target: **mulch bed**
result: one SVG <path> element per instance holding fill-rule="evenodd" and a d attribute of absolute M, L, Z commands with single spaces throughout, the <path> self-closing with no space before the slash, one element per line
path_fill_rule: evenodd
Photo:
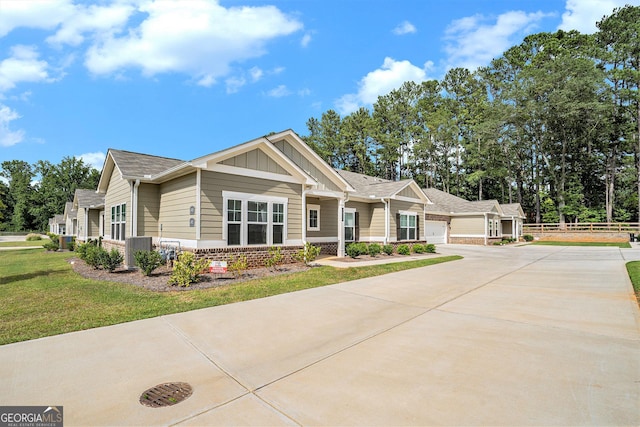
<path fill-rule="evenodd" d="M 246 270 L 237 280 L 231 273 L 221 274 L 201 274 L 199 282 L 183 287 L 168 284 L 171 273 L 171 268 L 162 266 L 153 271 L 150 276 L 144 276 L 139 269 L 132 269 L 118 268 L 113 273 L 100 269 L 95 269 L 78 258 L 72 258 L 68 260 L 75 272 L 85 278 L 103 281 L 119 282 L 141 287 L 155 292 L 185 291 L 225 286 L 249 280 L 285 274 L 309 270 L 309 267 L 299 264 L 282 265 L 274 271 L 264 268 Z"/>

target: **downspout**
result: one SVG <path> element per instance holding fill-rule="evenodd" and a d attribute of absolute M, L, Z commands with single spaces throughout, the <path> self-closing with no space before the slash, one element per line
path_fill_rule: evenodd
<path fill-rule="evenodd" d="M 84 222 L 85 238 L 85 242 L 89 241 L 88 240 L 88 224 L 89 212 L 89 208 L 87 207 L 84 208 L 85 212 Z"/>
<path fill-rule="evenodd" d="M 389 240 L 389 236 L 390 232 L 389 228 L 389 202 L 384 200 L 386 199 L 381 197 L 380 199 L 383 204 L 384 204 L 385 208 L 385 234 L 383 243 L 384 245 L 388 244 Z"/>
<path fill-rule="evenodd" d="M 307 219 L 306 217 L 307 213 L 307 205 L 306 196 L 309 190 L 310 189 L 305 189 L 305 184 L 302 184 L 303 191 L 302 192 L 302 213 L 301 217 L 302 225 L 302 234 L 301 232 L 302 240 L 302 245 L 306 245 L 307 241 L 306 229 Z"/>
<path fill-rule="evenodd" d="M 136 179 L 136 181 L 131 183 L 132 187 L 131 196 L 131 237 L 137 237 L 137 216 L 138 194 L 138 188 L 140 184 L 140 179 Z"/>
<path fill-rule="evenodd" d="M 485 246 L 488 245 L 488 215 L 486 212 L 482 215 L 484 215 L 484 244 Z"/>

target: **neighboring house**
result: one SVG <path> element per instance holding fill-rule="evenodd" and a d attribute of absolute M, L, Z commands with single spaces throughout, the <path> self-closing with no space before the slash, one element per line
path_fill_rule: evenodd
<path fill-rule="evenodd" d="M 76 212 L 76 239 L 85 242 L 90 239 L 96 239 L 104 234 L 104 195 L 98 194 L 95 190 L 83 189 L 76 189 L 72 206 L 72 210 Z"/>
<path fill-rule="evenodd" d="M 500 205 L 496 200 L 469 201 L 434 188 L 422 189 L 432 203 L 427 205 L 425 223 L 427 240 L 438 241 L 445 243 L 488 244 L 507 238 L 513 238 L 518 239 L 522 233 L 522 222 L 524 218 L 524 214 L 519 204 Z"/>
<path fill-rule="evenodd" d="M 64 235 L 66 232 L 66 226 L 63 214 L 57 214 L 49 220 L 49 232 L 59 235 Z"/>
<path fill-rule="evenodd" d="M 97 190 L 104 197 L 105 219 L 103 235 L 107 245 L 122 246 L 126 238 L 134 236 L 150 236 L 156 245 L 166 241 L 178 242 L 180 246 L 211 258 L 265 251 L 272 245 L 283 246 L 285 250 L 298 250 L 306 241 L 321 246 L 324 252 L 343 255 L 345 244 L 355 240 L 389 242 L 424 240 L 420 222 L 428 199 L 414 181 L 393 182 L 333 169 L 325 162 L 291 130 L 263 137 L 189 161 L 180 160 L 110 149 L 107 154 Z"/>
<path fill-rule="evenodd" d="M 63 215 L 64 217 L 66 231 L 66 235 L 77 236 L 77 211 L 73 207 L 73 202 L 66 202 Z"/>

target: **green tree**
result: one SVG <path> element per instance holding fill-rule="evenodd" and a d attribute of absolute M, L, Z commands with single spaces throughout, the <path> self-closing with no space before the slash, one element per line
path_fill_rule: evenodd
<path fill-rule="evenodd" d="M 29 212 L 32 200 L 33 190 L 31 183 L 35 175 L 31 165 L 26 162 L 17 160 L 3 161 L 1 165 L 0 176 L 8 180 L 8 189 L 5 204 L 10 216 L 7 221 L 5 228 L 11 231 L 28 231 L 34 229 L 34 225 L 33 218 Z"/>

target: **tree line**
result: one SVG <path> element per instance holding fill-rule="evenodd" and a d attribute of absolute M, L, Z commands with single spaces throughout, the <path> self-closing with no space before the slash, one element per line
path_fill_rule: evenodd
<path fill-rule="evenodd" d="M 496 199 L 503 203 L 520 202 L 532 222 L 563 222 L 638 221 L 640 185 L 640 19 L 640 7 L 628 6 L 616 9 L 597 23 L 598 31 L 589 36 L 575 31 L 532 34 L 487 65 L 474 71 L 463 68 L 450 69 L 442 79 L 420 83 L 408 82 L 376 100 L 371 110 L 364 107 L 342 118 L 334 109 L 307 121 L 308 134 L 302 138 L 333 167 L 395 180 L 411 178 L 424 187 L 434 187 L 470 200 Z"/>
<path fill-rule="evenodd" d="M 21 160 L 4 161 L 0 165 L 0 195 L 0 231 L 10 231 L 14 232 L 29 231 L 48 231 L 48 220 L 56 214 L 64 213 L 65 202 L 72 202 L 76 189 L 96 189 L 99 179 L 100 173 L 81 159 L 73 157 L 64 157 L 59 164 L 53 164 L 47 161 L 39 161 L 33 165 Z"/>

